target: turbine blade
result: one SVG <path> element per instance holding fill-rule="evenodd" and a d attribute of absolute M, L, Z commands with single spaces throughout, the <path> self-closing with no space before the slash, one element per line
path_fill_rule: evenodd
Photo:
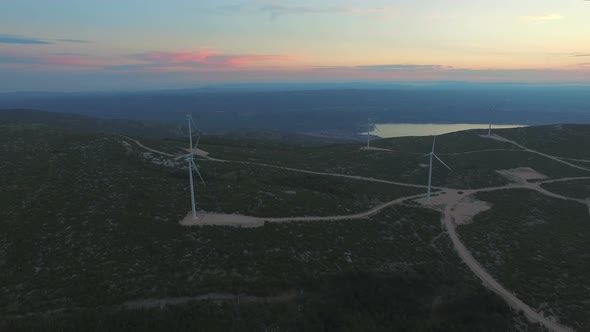
<path fill-rule="evenodd" d="M 431 152 L 434 153 L 435 146 L 436 140 L 436 136 L 434 136 L 433 141 L 432 148 Z"/>
<path fill-rule="evenodd" d="M 451 171 L 453 170 L 445 163 L 435 154 L 432 155 L 447 168 Z"/>
<path fill-rule="evenodd" d="M 380 134 L 377 136 L 383 135 L 383 133 L 376 124 L 373 124 L 373 131 L 377 133 L 378 134 Z"/>
<path fill-rule="evenodd" d="M 206 184 L 196 164 L 192 158 L 191 161 L 191 162 L 195 169 L 197 173 L 203 184 L 203 185 L 207 185 Z"/>
<path fill-rule="evenodd" d="M 424 158 L 425 157 L 430 156 L 431 153 L 427 153 L 427 154 L 420 156 L 420 158 Z"/>
<path fill-rule="evenodd" d="M 189 145 L 189 151 L 192 155 L 193 148 L 192 135 L 191 116 L 192 115 L 187 115 L 188 123 L 188 127 Z"/>

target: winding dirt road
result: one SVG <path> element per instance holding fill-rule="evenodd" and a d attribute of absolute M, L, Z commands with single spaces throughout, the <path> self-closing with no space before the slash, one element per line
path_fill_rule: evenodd
<path fill-rule="evenodd" d="M 330 216 L 318 217 L 296 217 L 274 218 L 260 218 L 264 220 L 264 221 L 276 223 L 293 222 L 325 221 L 334 221 L 351 220 L 367 218 L 377 214 L 382 211 L 382 210 L 397 204 L 403 203 L 404 201 L 417 199 L 426 197 L 425 193 L 420 195 L 416 195 L 398 198 L 389 202 L 378 205 L 369 210 L 365 212 L 349 215 Z"/>

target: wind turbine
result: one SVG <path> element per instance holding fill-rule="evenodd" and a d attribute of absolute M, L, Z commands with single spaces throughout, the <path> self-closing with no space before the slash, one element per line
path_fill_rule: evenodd
<path fill-rule="evenodd" d="M 489 110 L 490 116 L 489 120 L 490 120 L 488 131 L 488 132 L 487 136 L 491 136 L 492 126 L 492 113 L 493 109 L 491 107 Z"/>
<path fill-rule="evenodd" d="M 196 125 L 195 125 L 191 114 L 187 115 L 189 132 L 190 151 L 189 155 L 187 159 L 188 165 L 189 177 L 191 196 L 191 208 L 193 220 L 197 218 L 195 196 L 193 178 L 193 166 L 204 186 L 205 183 L 195 162 L 194 161 L 194 152 L 192 138 L 192 126 L 194 125 L 196 130 Z M 200 139 L 200 134 L 197 139 L 197 143 L 195 149 Z"/>
<path fill-rule="evenodd" d="M 370 149 L 371 131 L 372 131 L 370 118 L 368 118 L 367 123 L 367 150 Z"/>
<path fill-rule="evenodd" d="M 371 144 L 371 140 L 372 132 L 376 132 L 378 133 L 380 132 L 379 129 L 371 119 L 371 118 L 368 117 L 367 120 L 367 133 L 366 131 L 367 139 L 367 144 L 366 149 L 369 150 L 371 149 L 370 142 Z"/>
<path fill-rule="evenodd" d="M 431 190 L 432 176 L 433 162 L 433 158 L 435 158 L 448 169 L 451 171 L 453 170 L 437 156 L 434 152 L 436 140 L 436 136 L 434 136 L 431 152 L 423 156 L 429 156 L 430 161 L 429 162 L 429 168 L 428 185 L 428 189 L 427 194 L 428 192 L 428 198 L 429 204 L 431 201 Z"/>
<path fill-rule="evenodd" d="M 488 137 L 492 135 L 492 124 L 494 117 L 494 112 L 498 110 L 503 108 L 505 104 L 505 101 L 501 101 L 492 106 L 490 106 L 489 111 L 489 121 L 490 121 L 488 129 L 488 133 L 487 135 Z"/>

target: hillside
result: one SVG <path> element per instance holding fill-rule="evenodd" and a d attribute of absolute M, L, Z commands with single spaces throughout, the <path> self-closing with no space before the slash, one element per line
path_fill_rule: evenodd
<path fill-rule="evenodd" d="M 197 202 L 203 211 L 253 216 L 266 222 L 261 228 L 244 228 L 211 226 L 187 227 L 178 224 L 190 209 L 186 162 L 186 142 L 116 135 L 84 127 L 64 129 L 62 123 L 70 121 L 66 115 L 58 124 L 4 120 L 0 125 L 0 267 L 0 330 L 162 330 L 166 329 L 295 330 L 535 331 L 542 328 L 524 317 L 552 327 L 546 315 L 554 317 L 558 328 L 565 326 L 583 330 L 590 326 L 586 294 L 575 285 L 584 285 L 588 267 L 584 243 L 565 241 L 586 231 L 587 211 L 583 183 L 590 178 L 583 152 L 564 155 L 578 161 L 554 157 L 573 140 L 581 141 L 590 126 L 561 126 L 563 135 L 545 134 L 546 144 L 532 148 L 536 135 L 556 128 L 498 131 L 499 137 L 480 137 L 478 130 L 439 136 L 435 152 L 453 169 L 452 173 L 435 163 L 434 174 L 435 195 L 431 205 L 424 202 L 428 159 L 422 158 L 432 145 L 431 137 L 384 139 L 375 143 L 382 150 L 361 150 L 361 144 L 299 145 L 222 137 L 203 137 L 199 148 L 210 153 L 197 161 L 207 185 L 197 184 Z M 545 258 L 548 264 L 568 270 L 569 276 L 541 273 L 533 255 L 520 255 L 512 246 L 525 246 Z M 506 226 L 523 219 L 523 213 L 543 222 L 524 225 L 520 232 L 535 234 L 523 238 Z M 531 168 L 545 177 L 517 178 L 525 173 L 512 171 L 510 178 L 495 171 Z M 524 307 L 501 294 L 505 288 L 516 292 Z M 498 281 L 501 288 L 481 285 L 487 273 Z M 469 249 L 486 270 L 480 271 L 465 256 Z M 489 202 L 488 210 L 473 211 L 473 201 Z M 554 223 L 559 224 L 560 245 L 549 246 L 554 240 Z M 549 297 L 548 290 L 554 282 L 564 286 Z M 566 224 L 559 220 L 566 211 L 571 218 Z M 460 251 L 457 241 L 465 243 L 466 250 Z M 567 262 L 558 261 L 564 254 L 570 258 Z M 513 203 L 527 196 L 518 207 Z"/>
<path fill-rule="evenodd" d="M 124 134 L 138 136 L 160 138 L 167 138 L 182 137 L 182 131 L 178 126 L 168 125 L 155 122 L 145 122 L 121 119 L 101 119 L 82 115 L 61 113 L 57 112 L 49 112 L 27 109 L 0 109 L 0 124 L 32 124 L 43 125 L 85 132 L 98 132 L 114 134 Z"/>

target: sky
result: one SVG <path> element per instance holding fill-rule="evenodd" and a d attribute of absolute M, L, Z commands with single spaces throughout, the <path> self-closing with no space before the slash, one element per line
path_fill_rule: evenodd
<path fill-rule="evenodd" d="M 180 88 L 229 83 L 322 82 L 410 82 L 433 81 L 590 83 L 590 1 L 582 0 L 387 0 L 142 0 L 0 0 L 0 92 L 40 91 L 127 90 L 154 88 Z"/>

